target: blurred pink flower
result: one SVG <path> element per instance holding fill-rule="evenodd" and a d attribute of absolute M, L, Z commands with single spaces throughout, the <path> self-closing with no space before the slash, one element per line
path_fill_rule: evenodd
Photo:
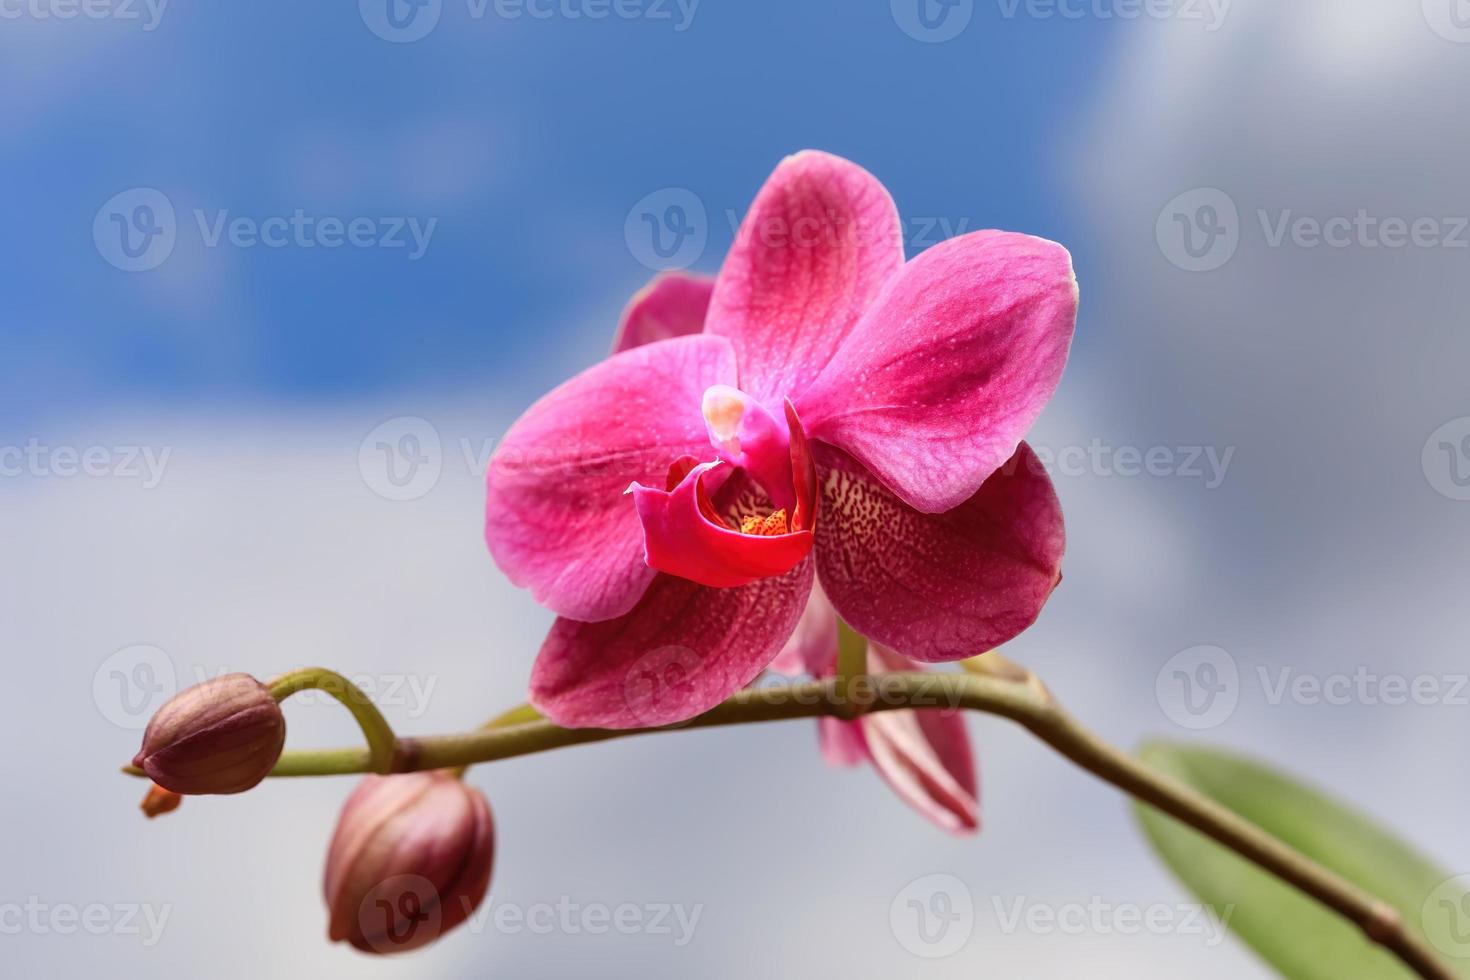
<path fill-rule="evenodd" d="M 1056 494 L 1032 451 L 1020 440 L 1060 381 L 1075 324 L 1077 289 L 1068 252 L 1055 242 L 986 230 L 946 241 L 905 263 L 899 216 L 888 193 L 871 174 L 840 158 L 809 150 L 783 160 L 757 196 L 714 283 L 673 275 L 656 281 L 629 305 L 611 356 L 545 395 L 512 426 L 489 464 L 485 538 L 501 570 L 559 615 L 532 671 L 530 701 L 551 719 L 565 726 L 625 728 L 676 723 L 708 709 L 758 676 L 793 634 L 818 576 L 835 609 L 857 630 L 913 661 L 950 661 L 995 647 L 1031 625 L 1058 580 L 1065 535 Z"/>

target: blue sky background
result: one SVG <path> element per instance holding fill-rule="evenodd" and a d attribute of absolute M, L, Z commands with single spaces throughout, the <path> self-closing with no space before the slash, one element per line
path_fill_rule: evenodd
<path fill-rule="evenodd" d="M 623 303 L 649 277 L 635 207 L 684 187 L 702 208 L 707 241 L 694 267 L 714 272 L 739 214 L 782 155 L 811 146 L 854 158 L 889 186 L 911 231 L 999 227 L 1055 238 L 1074 253 L 1083 306 L 1063 385 L 1027 439 L 1047 455 L 1068 523 L 1065 578 L 1036 625 L 1007 647 L 1080 716 L 1123 747 L 1163 735 L 1271 757 L 1413 839 L 1451 875 L 1470 871 L 1467 704 L 1278 696 L 1283 681 L 1388 676 L 1453 692 L 1470 671 L 1469 245 L 1452 240 L 1470 212 L 1470 137 L 1455 108 L 1470 84 L 1470 30 L 1453 19 L 1460 0 L 1263 0 L 1165 5 L 1166 17 L 1123 18 L 1131 0 L 1023 4 L 978 0 L 955 38 L 927 44 L 904 32 L 905 0 L 702 0 L 686 32 L 667 20 L 474 18 L 455 0 L 421 41 L 391 44 L 368 28 L 379 3 L 169 4 L 152 32 L 137 21 L 47 18 L 0 3 L 0 284 L 0 618 L 7 640 L 0 807 L 0 924 L 13 903 L 145 903 L 171 912 L 161 939 L 0 931 L 0 963 L 16 975 L 455 977 L 891 976 L 1230 980 L 1267 974 L 1244 948 L 1184 931 L 1052 933 L 1004 925 L 1016 901 L 1054 911 L 1099 900 L 1122 910 L 1190 901 L 1143 844 L 1123 800 L 999 718 L 976 718 L 984 832 L 958 842 L 919 822 L 871 773 L 828 770 L 805 723 L 634 740 L 476 768 L 468 777 L 491 796 L 501 845 L 491 895 L 497 902 L 682 902 L 705 910 L 693 942 L 674 948 L 666 937 L 463 930 L 413 957 L 370 959 L 325 942 L 319 883 L 324 846 L 351 780 L 275 781 L 239 798 L 191 800 L 165 822 L 137 818 L 138 786 L 113 774 L 135 750 L 149 699 L 225 669 L 264 675 L 321 662 L 400 693 L 383 708 L 401 732 L 452 732 L 519 701 L 550 615 L 501 577 L 482 544 L 484 455 L 532 399 L 604 354 Z M 193 210 L 232 216 L 438 219 L 422 259 L 399 249 L 205 246 Z M 931 960 L 903 946 L 889 908 L 919 878 L 956 875 L 975 901 L 973 935 L 955 956 Z M 157 189 L 176 211 L 174 250 L 153 269 L 127 273 L 92 235 L 104 203 L 135 188 Z M 1272 239 L 1280 223 L 1359 215 L 1431 223 L 1441 237 L 1424 245 Z M 438 449 L 422 483 L 398 494 L 373 447 L 385 430 L 421 434 Z M 293 746 L 350 744 L 359 736 L 331 703 L 288 702 Z M 1235 679 L 1208 718 L 1189 712 L 1172 680 L 1203 657 Z M 102 450 L 102 474 L 8 470 L 14 449 Z M 1225 223 L 1193 271 L 1177 222 L 1202 233 L 1205 202 Z M 168 455 L 155 483 L 125 468 L 128 447 Z M 1116 453 L 1157 450 L 1163 472 L 1125 471 Z M 163 687 L 117 690 L 143 663 Z"/>
<path fill-rule="evenodd" d="M 3 169 L 16 235 L 6 237 L 12 384 L 27 412 L 49 417 L 119 400 L 173 405 L 358 396 L 414 385 L 546 386 L 530 365 L 539 349 L 574 343 L 596 310 L 611 327 L 619 301 L 649 275 L 624 244 L 624 217 L 636 201 L 663 187 L 689 187 L 709 203 L 711 240 L 698 267 L 714 271 L 731 235 L 725 209 L 740 213 L 770 169 L 787 152 L 815 146 L 855 158 L 884 179 L 907 214 L 1021 229 L 1072 243 L 1082 238 L 1076 211 L 1056 189 L 1058 141 L 1077 125 L 1081 100 L 1115 31 L 1109 24 L 1007 20 L 983 6 L 962 36 L 943 44 L 921 44 L 899 30 L 886 2 L 702 3 L 682 33 L 674 20 L 596 20 L 472 18 L 463 0 L 447 2 L 435 30 L 415 43 L 390 44 L 369 31 L 352 4 L 266 4 L 210 10 L 174 2 L 149 34 L 135 23 L 70 21 L 23 24 L 6 73 L 38 101 L 4 140 Z M 424 258 L 410 263 L 402 250 L 199 247 L 192 208 L 262 219 L 276 214 L 439 218 Z M 181 231 L 177 251 L 155 274 L 120 272 L 99 259 L 89 233 L 96 210 L 115 193 L 137 186 L 158 188 L 174 202 Z M 31 43 L 60 51 L 53 61 L 25 49 Z"/>

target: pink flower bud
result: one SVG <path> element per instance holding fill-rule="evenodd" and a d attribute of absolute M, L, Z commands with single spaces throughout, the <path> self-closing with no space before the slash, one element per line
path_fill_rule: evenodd
<path fill-rule="evenodd" d="M 180 794 L 227 794 L 245 791 L 257 785 L 271 770 L 280 756 L 285 738 L 285 719 L 269 689 L 248 674 L 228 674 L 183 690 L 163 705 L 148 723 L 141 749 L 132 762 L 163 788 Z"/>
<path fill-rule="evenodd" d="M 345 803 L 329 849 L 323 887 L 329 914 L 329 939 L 347 942 L 363 952 L 382 954 L 405 951 L 428 944 L 466 920 L 484 898 L 490 880 L 494 850 L 493 823 L 488 803 L 482 794 L 445 771 L 366 777 Z"/>

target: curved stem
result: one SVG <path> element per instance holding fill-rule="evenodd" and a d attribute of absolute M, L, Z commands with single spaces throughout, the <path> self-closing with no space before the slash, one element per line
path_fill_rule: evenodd
<path fill-rule="evenodd" d="M 544 720 L 524 721 L 523 709 L 515 709 L 486 728 L 468 733 L 399 740 L 389 769 L 378 768 L 382 758 L 376 749 L 309 750 L 284 753 L 271 776 L 298 776 L 456 768 L 570 746 L 650 733 L 822 716 L 852 717 L 870 712 L 919 708 L 963 708 L 995 714 L 1016 721 L 1083 769 L 1203 833 L 1295 887 L 1359 926 L 1366 934 L 1426 980 L 1455 980 L 1455 976 L 1389 905 L 1297 851 L 1225 807 L 1102 740 L 1063 710 L 1033 673 L 993 654 L 965 662 L 966 673 L 893 673 L 865 677 L 872 694 L 856 704 L 836 679 L 745 689 L 702 716 L 670 728 L 621 730 L 565 729 Z M 271 686 L 294 690 L 313 685 L 286 675 Z"/>
<path fill-rule="evenodd" d="M 278 703 L 303 690 L 320 690 L 332 696 L 350 711 L 363 733 L 368 745 L 365 767 L 354 771 L 367 771 L 385 774 L 394 771 L 397 739 L 389 723 L 369 697 L 346 677 L 326 668 L 312 667 L 289 672 L 268 681 L 267 686 Z M 283 753 L 282 761 L 287 757 L 299 753 Z M 308 749 L 305 755 L 319 755 Z"/>

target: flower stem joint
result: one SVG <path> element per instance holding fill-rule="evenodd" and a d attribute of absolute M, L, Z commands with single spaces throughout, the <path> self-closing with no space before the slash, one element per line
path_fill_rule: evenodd
<path fill-rule="evenodd" d="M 247 674 L 233 672 L 183 690 L 163 705 L 150 721 L 144 733 L 142 746 L 132 762 L 164 790 L 183 795 L 232 794 L 250 790 L 268 775 L 281 755 L 287 733 L 284 717 L 276 699 L 265 685 Z"/>

